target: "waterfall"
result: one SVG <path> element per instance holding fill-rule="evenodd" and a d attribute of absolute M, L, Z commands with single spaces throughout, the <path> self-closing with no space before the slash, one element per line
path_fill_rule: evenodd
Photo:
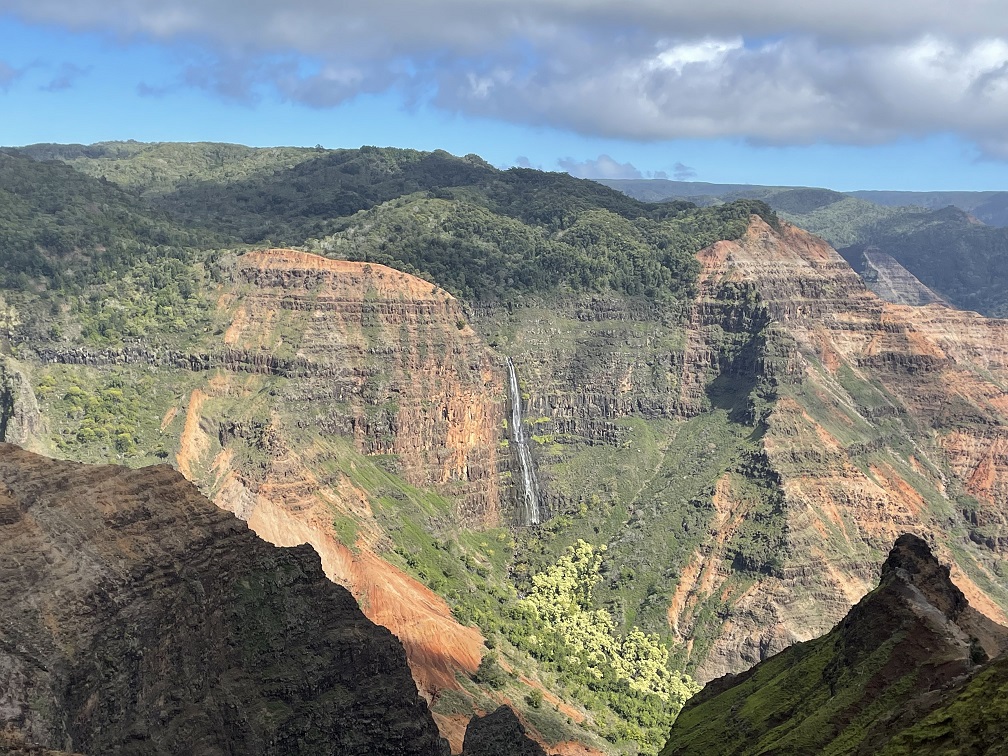
<path fill-rule="evenodd" d="M 538 483 L 523 426 L 521 396 L 513 362 L 509 356 L 507 362 L 509 377 L 509 389 L 511 404 L 511 432 L 512 442 L 516 448 L 522 479 L 522 499 L 526 525 L 538 525 L 541 521 Z"/>

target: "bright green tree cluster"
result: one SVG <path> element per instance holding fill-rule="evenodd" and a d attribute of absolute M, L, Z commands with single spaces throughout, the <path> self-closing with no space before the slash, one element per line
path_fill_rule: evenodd
<path fill-rule="evenodd" d="M 632 689 L 657 696 L 680 707 L 698 688 L 687 676 L 668 670 L 669 651 L 656 634 L 647 634 L 635 627 L 628 634 L 620 635 L 610 614 L 602 609 L 592 609 L 592 590 L 600 578 L 601 553 L 606 547 L 597 548 L 579 539 L 552 567 L 533 576 L 531 593 L 519 601 L 519 609 L 531 619 L 539 633 L 528 635 L 527 642 L 531 648 L 565 646 L 566 661 L 570 669 L 583 669 L 592 679 L 601 680 L 611 677 L 627 683 Z"/>

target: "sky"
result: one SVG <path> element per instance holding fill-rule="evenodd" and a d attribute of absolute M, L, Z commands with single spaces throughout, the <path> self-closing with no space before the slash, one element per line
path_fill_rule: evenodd
<path fill-rule="evenodd" d="M 479 154 L 494 165 L 536 167 L 591 178 L 662 178 L 716 182 L 825 186 L 836 189 L 1008 190 L 1008 0 L 619 0 L 14 0 L 0 0 L 0 145 L 15 146 L 40 142 L 155 141 L 223 141 L 259 146 L 289 145 L 351 147 L 369 144 Z"/>

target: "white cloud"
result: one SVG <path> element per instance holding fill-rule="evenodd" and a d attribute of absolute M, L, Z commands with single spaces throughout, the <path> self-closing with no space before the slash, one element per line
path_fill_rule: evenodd
<path fill-rule="evenodd" d="M 729 53 L 742 49 L 744 45 L 743 38 L 739 37 L 732 40 L 705 39 L 697 42 L 673 43 L 666 47 L 653 59 L 647 64 L 651 70 L 658 69 L 671 70 L 681 75 L 687 66 L 700 64 L 708 66 L 722 63 Z"/>
<path fill-rule="evenodd" d="M 354 3 L 319 0 L 4 0 L 0 9 L 23 20 L 107 32 L 119 38 L 141 37 L 202 51 L 201 60 L 182 67 L 178 81 L 236 99 L 251 100 L 265 87 L 314 107 L 330 107 L 362 93 L 397 90 L 408 100 L 427 98 L 449 110 L 600 135 L 646 140 L 692 137 L 735 137 L 769 143 L 869 143 L 901 137 L 953 132 L 972 140 L 991 155 L 1008 155 L 1003 125 L 1008 122 L 1008 2 L 997 0 L 846 0 L 842 3 L 813 3 L 806 0 L 542 0 L 378 0 Z"/>

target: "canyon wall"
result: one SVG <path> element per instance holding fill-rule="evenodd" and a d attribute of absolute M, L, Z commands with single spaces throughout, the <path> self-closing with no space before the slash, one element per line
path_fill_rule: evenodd
<path fill-rule="evenodd" d="M 705 288 L 741 281 L 754 285 L 778 333 L 778 342 L 789 346 L 791 368 L 780 372 L 762 443 L 771 466 L 779 476 L 785 497 L 788 549 L 780 574 L 759 580 L 750 593 L 730 606 L 723 631 L 702 668 L 706 677 L 734 670 L 744 663 L 828 630 L 867 589 L 885 548 L 898 534 L 909 531 L 925 536 L 952 567 L 954 579 L 973 604 L 999 622 L 1004 622 L 1008 591 L 999 571 L 1004 567 L 1005 481 L 1006 387 L 1008 383 L 1008 324 L 935 304 L 917 308 L 886 303 L 874 296 L 830 246 L 787 224 L 776 230 L 755 217 L 746 236 L 737 242 L 721 242 L 700 253 Z"/>
<path fill-rule="evenodd" d="M 414 526 L 445 545 L 463 532 L 516 524 L 513 451 L 508 448 L 505 355 L 513 357 L 548 521 L 540 530 L 514 530 L 517 575 L 542 569 L 578 537 L 608 546 L 596 595 L 620 625 L 657 632 L 672 642 L 674 657 L 702 679 L 745 668 L 794 642 L 824 633 L 867 591 L 893 537 L 908 529 L 928 537 L 974 605 L 1000 621 L 1006 608 L 1005 500 L 1008 495 L 1008 442 L 1005 435 L 1008 338 L 1004 324 L 935 304 L 915 308 L 884 303 L 827 244 L 785 223 L 773 228 L 755 215 L 745 236 L 700 251 L 701 273 L 693 300 L 663 304 L 616 295 L 559 293 L 554 299 L 463 305 L 429 282 L 382 266 L 335 261 L 290 250 L 261 250 L 225 260 L 213 307 L 216 319 L 200 354 L 167 353 L 153 344 L 111 350 L 39 349 L 40 368 L 152 371 L 164 387 L 149 398 L 163 443 L 184 475 L 268 540 L 283 545 L 310 543 L 322 556 L 325 573 L 350 589 L 370 618 L 391 628 L 405 645 L 416 680 L 427 697 L 457 686 L 456 671 L 474 672 L 484 649 L 480 632 L 455 620 L 434 575 L 423 576 L 402 536 Z M 51 399 L 39 401 L 43 417 L 53 416 Z"/>

